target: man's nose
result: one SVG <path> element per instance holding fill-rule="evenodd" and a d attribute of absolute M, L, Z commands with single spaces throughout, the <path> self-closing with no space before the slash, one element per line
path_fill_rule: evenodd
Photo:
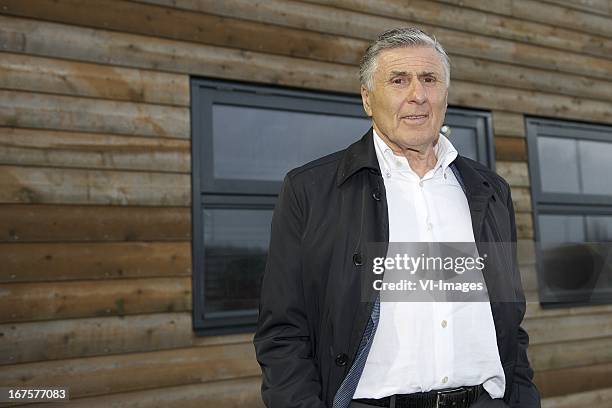
<path fill-rule="evenodd" d="M 410 88 L 408 89 L 408 93 L 407 97 L 410 102 L 414 102 L 418 104 L 424 103 L 427 99 L 427 94 L 426 90 L 421 81 L 418 79 L 412 81 Z"/>

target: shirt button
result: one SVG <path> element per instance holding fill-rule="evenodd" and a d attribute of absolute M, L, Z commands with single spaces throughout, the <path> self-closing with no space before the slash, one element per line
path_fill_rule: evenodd
<path fill-rule="evenodd" d="M 423 187 L 424 184 L 423 181 L 420 181 L 419 184 L 420 187 Z"/>
<path fill-rule="evenodd" d="M 448 381 L 448 377 L 446 375 L 442 380 L 443 383 L 446 383 Z"/>
<path fill-rule="evenodd" d="M 391 173 L 387 171 L 385 174 L 386 177 L 389 178 L 391 177 Z"/>
<path fill-rule="evenodd" d="M 447 322 L 446 320 L 442 320 L 441 325 L 444 329 L 445 328 L 447 327 Z"/>

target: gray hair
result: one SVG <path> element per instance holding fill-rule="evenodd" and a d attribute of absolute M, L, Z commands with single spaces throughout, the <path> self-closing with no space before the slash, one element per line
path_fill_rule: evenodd
<path fill-rule="evenodd" d="M 416 28 L 407 27 L 409 28 L 396 28 L 388 30 L 379 35 L 375 41 L 368 47 L 360 63 L 360 80 L 362 85 L 366 87 L 370 92 L 373 88 L 373 79 L 374 73 L 377 67 L 377 57 L 383 50 L 406 47 L 413 47 L 424 46 L 433 48 L 439 55 L 444 69 L 445 83 L 448 88 L 450 81 L 450 63 L 448 55 L 435 38 Z"/>

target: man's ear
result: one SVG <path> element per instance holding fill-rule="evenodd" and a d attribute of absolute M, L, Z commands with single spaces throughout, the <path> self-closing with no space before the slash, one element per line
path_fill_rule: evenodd
<path fill-rule="evenodd" d="M 370 117 L 372 116 L 372 112 L 370 104 L 370 98 L 369 100 L 370 95 L 369 92 L 366 87 L 362 85 L 361 87 L 361 91 L 362 103 L 365 111 L 368 116 Z"/>

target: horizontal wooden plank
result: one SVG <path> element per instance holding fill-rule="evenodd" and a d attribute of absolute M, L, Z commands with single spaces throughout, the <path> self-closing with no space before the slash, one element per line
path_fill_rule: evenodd
<path fill-rule="evenodd" d="M 612 89 L 612 82 L 603 79 L 589 78 L 573 73 L 562 73 L 551 67 L 545 68 L 532 68 L 515 65 L 509 65 L 509 62 L 496 62 L 480 59 L 476 56 L 451 55 L 451 78 L 456 79 L 492 85 L 503 85 L 507 87 L 545 92 L 583 98 L 607 101 Z M 524 124 L 520 124 L 520 131 L 524 132 Z"/>
<path fill-rule="evenodd" d="M 499 110 L 493 110 L 492 115 L 493 129 L 495 137 L 501 136 L 518 137 L 525 137 L 525 123 L 523 113 L 508 112 Z"/>
<path fill-rule="evenodd" d="M 101 169 L 120 170 L 147 170 L 163 172 L 175 172 L 190 173 L 190 140 L 150 137 L 138 137 L 107 135 L 93 133 L 69 132 L 35 129 L 25 129 L 0 127 L 0 164 L 4 164 Z"/>
<path fill-rule="evenodd" d="M 0 208 L 0 242 L 52 242 L 57 241 L 68 242 L 99 241 L 186 241 L 191 240 L 191 209 L 187 207 L 158 207 L 73 205 L 3 204 Z"/>
<path fill-rule="evenodd" d="M 2 339 L 0 343 L 0 365 L 107 355 L 155 351 L 196 346 L 239 344 L 252 344 L 253 333 L 216 336 L 195 336 L 192 327 L 192 317 L 190 312 L 176 312 L 151 314 L 70 319 L 19 323 L 0 324 L 0 332 Z"/>
<path fill-rule="evenodd" d="M 612 407 L 612 388 L 601 389 L 579 393 L 570 394 L 562 396 L 546 398 L 542 400 L 542 408 L 565 408 L 588 407 Z"/>
<path fill-rule="evenodd" d="M 216 14 L 231 17 L 235 17 L 281 25 L 285 24 L 311 30 L 325 32 L 337 32 L 332 28 L 328 28 L 321 25 L 325 23 L 310 6 L 279 0 L 253 1 L 245 0 L 228 0 L 221 2 L 213 0 L 136 0 L 145 2 Z M 612 37 L 612 28 L 607 17 L 575 10 L 536 0 L 490 0 L 486 2 L 479 0 L 436 0 L 440 4 L 460 6 L 462 10 L 471 9 L 501 15 L 515 17 L 521 20 L 533 21 L 539 24 L 543 23 L 554 26 L 602 36 Z M 295 21 L 294 16 L 298 13 L 308 14 L 309 9 L 313 14 L 312 21 L 305 20 Z M 338 17 L 341 22 L 341 15 L 336 16 L 337 11 L 331 9 L 330 13 L 332 18 Z M 336 30 L 342 30 L 339 26 Z M 298 21 L 302 26 L 297 25 Z"/>
<path fill-rule="evenodd" d="M 61 60 L 57 59 L 7 53 L 0 53 L 0 88 L 4 89 L 50 93 L 106 99 L 183 106 L 189 106 L 189 76 L 143 70 L 114 67 L 104 65 Z"/>
<path fill-rule="evenodd" d="M 594 13 L 602 14 L 608 16 L 612 13 L 611 9 L 612 9 L 610 2 L 607 0 L 545 0 L 545 2 L 550 3 L 555 3 L 565 7 L 572 8 L 589 12 Z"/>
<path fill-rule="evenodd" d="M 516 213 L 516 234 L 518 239 L 533 239 L 533 218 L 531 213 Z"/>
<path fill-rule="evenodd" d="M 504 161 L 499 160 L 495 162 L 496 172 L 508 182 L 512 189 L 513 194 L 516 187 L 529 187 L 530 183 L 528 171 L 528 166 L 526 162 Z"/>
<path fill-rule="evenodd" d="M 380 27 L 388 27 L 406 25 L 405 21 L 391 19 L 384 17 L 362 14 L 315 4 L 304 4 L 274 0 L 263 2 L 255 2 L 248 0 L 232 0 L 221 2 L 210 0 L 140 0 L 145 2 L 222 15 L 228 17 L 234 17 L 311 31 L 317 31 L 364 39 L 369 41 L 377 35 Z M 508 67 L 507 63 L 514 64 L 515 60 L 511 58 L 503 59 L 503 63 L 488 61 L 481 58 L 492 59 L 483 51 L 492 48 L 485 44 L 473 49 L 460 44 L 470 44 L 467 37 L 459 44 L 454 44 L 455 36 L 450 34 L 443 42 L 451 56 L 453 69 L 451 76 L 455 79 L 486 83 L 494 85 L 503 84 L 510 87 L 536 90 L 595 99 L 608 100 L 612 89 L 612 84 L 608 78 L 601 80 L 585 78 L 583 74 L 579 76 L 557 72 L 558 66 L 544 70 L 515 65 Z M 422 7 L 412 7 L 403 9 L 416 12 Z M 519 30 L 521 36 L 525 35 L 526 30 L 522 26 Z M 355 55 L 351 63 L 356 63 L 361 55 Z M 465 13 L 465 7 L 461 4 L 460 13 Z M 439 37 L 438 28 L 431 28 Z M 536 63 L 531 63 L 531 67 L 541 67 Z M 459 47 L 462 51 L 455 53 L 455 47 Z M 344 21 L 340 26 L 336 21 Z M 434 3 L 428 0 L 427 5 Z M 472 20 L 469 25 L 474 26 Z"/>
<path fill-rule="evenodd" d="M 462 6 L 467 8 L 505 15 L 511 15 L 512 9 L 512 5 L 515 0 L 491 0 L 484 2 L 481 0 L 433 0 L 445 4 Z"/>
<path fill-rule="evenodd" d="M 537 270 L 535 265 L 520 265 L 519 267 L 523 289 L 525 291 L 533 291 L 538 289 L 538 279 Z"/>
<path fill-rule="evenodd" d="M 146 389 L 192 384 L 259 375 L 261 371 L 255 357 L 255 352 L 252 343 L 220 345 L 186 348 L 162 351 L 106 356 L 21 364 L 4 367 L 0 372 L 0 381 L 3 385 L 25 387 L 44 384 L 49 387 L 69 385 L 71 399 L 90 396 Z"/>
<path fill-rule="evenodd" d="M 261 398 L 261 380 L 260 376 L 230 380 L 210 382 L 202 384 L 169 387 L 124 393 L 120 393 L 111 395 L 70 400 L 70 406 L 77 408 L 106 408 L 110 407 L 119 408 L 168 407 L 195 408 L 208 407 L 239 408 L 264 408 Z M 37 405 L 32 405 L 33 407 L 48 408 L 49 403 Z"/>
<path fill-rule="evenodd" d="M 511 192 L 515 213 L 529 213 L 532 211 L 531 202 L 531 193 L 529 188 L 521 187 L 511 187 Z"/>
<path fill-rule="evenodd" d="M 191 309 L 191 277 L 173 277 L 166 278 L 118 279 L 90 281 L 78 281 L 43 283 L 4 283 L 0 289 L 0 322 L 10 322 L 48 320 L 82 317 L 111 316 L 120 316 L 132 314 L 185 311 Z"/>
<path fill-rule="evenodd" d="M 164 70 L 277 84 L 354 93 L 359 89 L 356 67 L 345 65 L 304 60 L 240 50 L 235 50 L 113 32 L 37 22 L 34 30 L 29 20 L 0 16 L 0 37 L 6 38 L 6 47 L 14 51 L 43 55 L 58 54 L 68 58 L 99 61 L 108 61 L 108 55 L 113 55 L 113 62 L 120 65 L 143 66 Z M 603 101 L 587 100 L 558 95 L 491 86 L 456 80 L 451 85 L 449 103 L 462 106 L 530 113 L 539 115 L 605 122 L 612 122 L 612 103 Z M 69 40 L 73 47 L 55 47 Z M 606 76 L 612 68 L 612 60 L 609 66 Z M 139 47 L 134 50 L 133 43 L 138 43 Z M 596 67 L 589 66 L 590 73 Z"/>
<path fill-rule="evenodd" d="M 610 103 L 601 101 L 587 100 L 551 94 L 544 94 L 532 91 L 527 91 L 504 88 L 496 86 L 454 81 L 449 92 L 449 104 L 487 109 L 507 110 L 519 113 L 521 112 L 544 116 L 550 116 L 569 119 L 585 120 L 588 118 L 594 120 L 608 123 L 612 122 L 612 107 Z M 588 108 L 591 112 L 585 112 Z"/>
<path fill-rule="evenodd" d="M 527 162 L 528 160 L 526 140 L 522 138 L 501 136 L 497 136 L 494 138 L 495 150 L 495 156 L 498 161 Z"/>
<path fill-rule="evenodd" d="M 518 239 L 517 242 L 517 254 L 519 265 L 531 265 L 536 263 L 535 255 L 535 244 L 533 240 L 527 239 Z"/>
<path fill-rule="evenodd" d="M 191 328 L 191 315 L 187 313 L 164 313 L 158 314 L 61 320 L 25 323 L 15 323 L 0 325 L 3 341 L 0 347 L 0 364 L 9 364 L 122 353 L 151 351 L 197 345 L 247 343 L 252 340 L 252 334 L 244 334 L 228 336 L 194 337 Z M 530 349 L 530 359 L 536 370 L 542 370 L 608 362 L 612 362 L 612 338 L 596 338 L 557 343 L 531 344 Z M 575 313 L 589 314 L 587 308 L 573 308 Z M 532 319 L 529 309 L 525 319 Z"/>
<path fill-rule="evenodd" d="M 339 84 L 353 84 L 343 87 L 350 92 L 357 93 L 357 69 L 352 67 L 348 72 L 346 66 L 251 52 L 129 34 L 14 18 L 0 15 L 0 37 L 6 50 L 23 53 L 101 63 L 110 63 L 117 65 L 224 78 L 239 79 L 268 83 L 289 85 L 319 89 L 339 90 Z M 65 43 L 70 43 L 72 47 L 64 47 Z M 291 65 L 291 61 L 300 63 Z"/>
<path fill-rule="evenodd" d="M 67 96 L 0 90 L 0 126 L 50 129 L 76 131 L 132 135 L 173 137 L 189 139 L 190 135 L 189 111 L 187 108 L 147 104 L 142 104 Z"/>
<path fill-rule="evenodd" d="M 596 34 L 591 35 L 566 29 L 562 27 L 529 22 L 501 15 L 499 10 L 495 10 L 494 14 L 468 8 L 462 3 L 458 7 L 424 0 L 411 2 L 409 8 L 400 0 L 388 0 L 373 2 L 366 0 L 307 0 L 311 5 L 287 5 L 279 1 L 254 2 L 246 0 L 232 0 L 221 2 L 210 0 L 137 0 L 145 3 L 156 4 L 231 17 L 260 21 L 265 23 L 304 28 L 322 32 L 349 35 L 345 32 L 337 32 L 344 27 L 331 28 L 323 27 L 319 14 L 322 9 L 313 6 L 333 6 L 330 17 L 345 22 L 342 26 L 348 26 L 350 20 L 340 13 L 339 8 L 363 12 L 382 18 L 390 18 L 396 21 L 371 28 L 399 26 L 398 22 L 403 20 L 403 24 L 418 24 L 438 35 L 437 31 L 451 33 L 444 28 L 451 27 L 459 34 L 484 35 L 512 41 L 519 41 L 542 46 L 607 57 L 612 46 L 607 44 L 606 39 Z M 301 13 L 307 15 L 309 11 L 319 22 L 296 24 L 296 16 Z M 370 28 L 364 34 L 372 33 Z M 511 11 L 510 4 L 507 11 Z"/>
<path fill-rule="evenodd" d="M 528 347 L 529 359 L 535 371 L 550 370 L 568 368 L 588 365 L 612 363 L 612 337 L 606 337 L 594 339 L 583 339 L 558 343 L 532 344 Z"/>
<path fill-rule="evenodd" d="M 57 22 L 145 35 L 151 37 L 160 37 L 239 49 L 244 49 L 328 61 L 332 60 L 343 63 L 354 63 L 356 55 L 362 54 L 367 45 L 363 41 L 320 33 L 305 33 L 297 29 L 270 26 L 247 21 L 221 17 L 208 14 L 192 13 L 179 9 L 115 0 L 97 0 L 95 4 L 78 0 L 65 0 L 58 2 L 51 0 L 37 0 L 33 2 L 9 0 L 0 0 L 1 13 L 11 15 Z"/>
<path fill-rule="evenodd" d="M 476 10 L 440 4 L 426 0 L 412 0 L 409 7 L 401 0 L 380 0 L 373 2 L 366 0 L 304 0 L 313 3 L 322 4 L 381 16 L 401 19 L 409 23 L 433 25 L 432 30 L 437 34 L 438 27 L 449 27 L 460 32 L 478 36 L 483 35 L 508 40 L 532 44 L 580 53 L 601 56 L 608 59 L 612 52 L 612 45 L 607 42 L 605 38 L 573 31 L 562 28 L 511 18 L 497 14 L 483 12 Z"/>
<path fill-rule="evenodd" d="M 542 308 L 540 304 L 538 303 L 527 306 L 526 317 L 533 318 L 542 318 L 555 317 L 572 316 L 590 314 L 597 314 L 604 313 L 612 314 L 612 305 L 596 305 L 572 307 L 554 308 Z"/>
<path fill-rule="evenodd" d="M 38 167 L 24 167 L 0 165 L 0 203 L 33 203 L 80 204 L 137 205 L 173 206 L 189 206 L 191 201 L 190 176 L 185 174 L 123 171 L 65 169 Z"/>
<path fill-rule="evenodd" d="M 485 2 L 478 0 L 435 0 L 442 3 L 461 6 L 494 13 L 502 14 L 538 23 L 542 23 L 574 30 L 603 36 L 612 37 L 612 28 L 609 17 L 585 12 L 553 4 L 539 0 L 492 0 Z"/>
<path fill-rule="evenodd" d="M 524 322 L 524 326 L 531 338 L 530 344 L 535 344 L 552 343 L 564 341 L 608 337 L 612 336 L 612 319 L 610 319 L 610 314 L 604 313 L 599 314 L 551 317 L 536 319 L 529 319 Z"/>
<path fill-rule="evenodd" d="M 553 370 L 540 371 L 536 371 L 534 379 L 542 397 L 551 397 L 612 387 L 612 376 L 609 375 L 612 371 L 612 363 L 591 365 Z"/>
<path fill-rule="evenodd" d="M 154 277 L 191 276 L 191 242 L 124 242 L 68 243 L 10 243 L 0 244 L 0 259 L 2 259 L 3 267 L 0 273 L 0 282 L 26 282 L 49 281 Z"/>
<path fill-rule="evenodd" d="M 519 18 L 546 23 L 573 29 L 584 32 L 592 33 L 609 37 L 612 37 L 612 29 L 609 16 L 597 15 L 566 7 L 536 0 L 513 0 L 511 14 Z"/>

